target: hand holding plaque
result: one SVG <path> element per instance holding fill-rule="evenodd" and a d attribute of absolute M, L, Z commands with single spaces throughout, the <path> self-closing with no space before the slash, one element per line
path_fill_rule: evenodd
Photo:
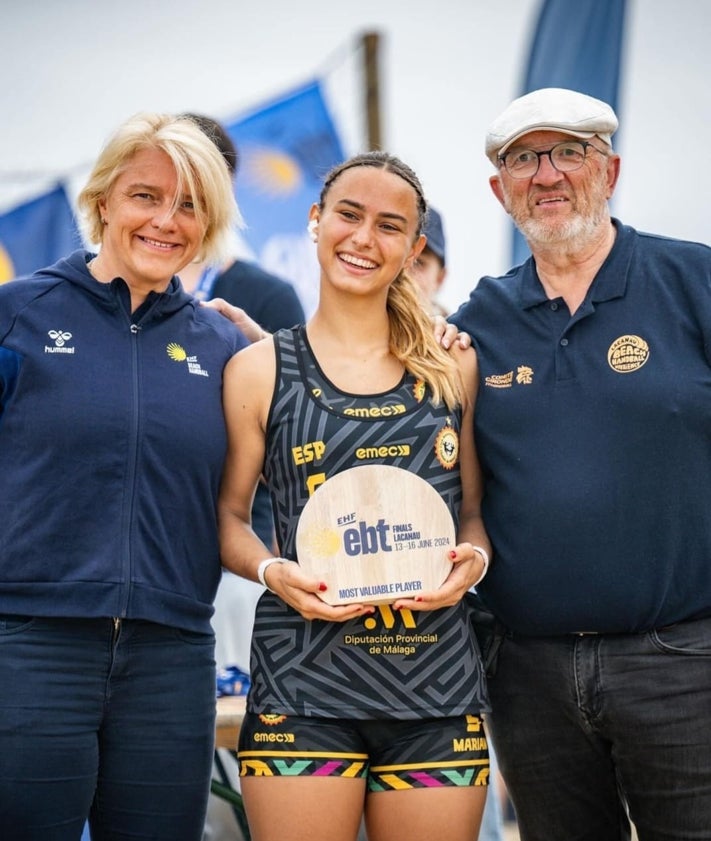
<path fill-rule="evenodd" d="M 439 588 L 453 566 L 447 555 L 455 547 L 455 528 L 445 501 L 429 483 L 410 471 L 386 465 L 361 465 L 337 474 L 318 487 L 304 508 L 297 527 L 296 544 L 299 563 L 303 570 L 327 583 L 327 590 L 318 596 L 331 605 L 354 603 L 391 603 L 398 599 L 415 597 L 418 593 Z"/>

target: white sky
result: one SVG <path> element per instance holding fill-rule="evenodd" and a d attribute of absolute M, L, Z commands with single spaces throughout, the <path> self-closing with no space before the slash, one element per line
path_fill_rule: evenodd
<path fill-rule="evenodd" d="M 406 3 L 365 0 L 350 4 L 329 0 L 29 0 L 13 3 L 5 0 L 0 16 L 3 44 L 0 56 L 0 113 L 5 114 L 0 133 L 0 210 L 44 190 L 47 181 L 6 177 L 21 172 L 41 172 L 55 178 L 78 172 L 75 185 L 109 133 L 124 119 L 138 110 L 199 111 L 227 121 L 315 77 L 325 75 L 330 103 L 349 154 L 365 145 L 357 43 L 363 31 L 381 33 L 381 75 L 384 146 L 410 164 L 420 175 L 430 200 L 444 214 L 450 271 L 442 299 L 452 308 L 465 299 L 479 276 L 508 269 L 508 229 L 505 216 L 486 183 L 493 169 L 482 153 L 488 123 L 518 94 L 532 25 L 540 0 L 410 0 Z M 613 211 L 627 223 L 646 231 L 710 242 L 707 202 L 711 192 L 711 167 L 694 169 L 691 149 L 708 145 L 711 126 L 711 4 L 706 0 L 630 0 L 618 147 L 624 161 Z"/>

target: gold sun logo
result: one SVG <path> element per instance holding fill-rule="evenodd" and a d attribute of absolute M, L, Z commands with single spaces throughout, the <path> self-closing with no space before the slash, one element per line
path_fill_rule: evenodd
<path fill-rule="evenodd" d="M 171 342 L 166 346 L 166 351 L 170 359 L 174 361 L 181 362 L 185 361 L 187 357 L 187 354 L 183 347 L 177 343 Z"/>
<path fill-rule="evenodd" d="M 313 527 L 304 534 L 304 541 L 310 551 L 315 555 L 323 557 L 331 557 L 339 551 L 341 543 L 340 535 L 336 530 L 322 527 Z"/>
<path fill-rule="evenodd" d="M 259 148 L 245 153 L 244 166 L 242 176 L 245 180 L 249 181 L 255 189 L 262 193 L 273 197 L 284 196 L 295 193 L 300 189 L 303 179 L 301 169 L 294 159 L 281 151 L 263 148 Z"/>
<path fill-rule="evenodd" d="M 7 251 L 0 245 L 0 283 L 3 283 L 12 279 L 15 275 L 14 267 L 11 259 Z"/>

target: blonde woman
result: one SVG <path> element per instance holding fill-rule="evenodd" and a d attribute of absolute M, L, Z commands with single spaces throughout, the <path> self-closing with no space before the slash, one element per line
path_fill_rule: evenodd
<path fill-rule="evenodd" d="M 121 125 L 102 151 L 79 199 L 88 236 L 99 251 L 80 250 L 29 278 L 17 279 L 0 289 L 0 838 L 21 841 L 77 841 L 88 816 L 94 841 L 141 837 L 162 841 L 199 841 L 202 835 L 213 753 L 215 702 L 214 639 L 209 621 L 220 573 L 216 516 L 217 495 L 226 444 L 221 395 L 223 368 L 246 340 L 225 317 L 201 306 L 182 289 L 176 273 L 198 256 L 221 261 L 237 214 L 227 167 L 218 149 L 192 121 L 159 114 L 138 114 Z"/>

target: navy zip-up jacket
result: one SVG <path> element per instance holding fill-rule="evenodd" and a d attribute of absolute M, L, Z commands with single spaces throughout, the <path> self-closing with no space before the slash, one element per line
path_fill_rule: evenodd
<path fill-rule="evenodd" d="M 216 522 L 216 502 L 226 445 L 221 399 L 223 370 L 228 359 L 248 342 L 234 326 L 217 312 L 199 306 L 174 277 L 165 293 L 150 293 L 145 302 L 131 315 L 129 289 L 120 277 L 106 284 L 95 281 L 85 265 L 92 255 L 80 250 L 39 273 L 0 286 L 0 612 L 20 615 L 139 618 L 190 630 L 209 632 L 212 604 L 221 573 Z"/>

